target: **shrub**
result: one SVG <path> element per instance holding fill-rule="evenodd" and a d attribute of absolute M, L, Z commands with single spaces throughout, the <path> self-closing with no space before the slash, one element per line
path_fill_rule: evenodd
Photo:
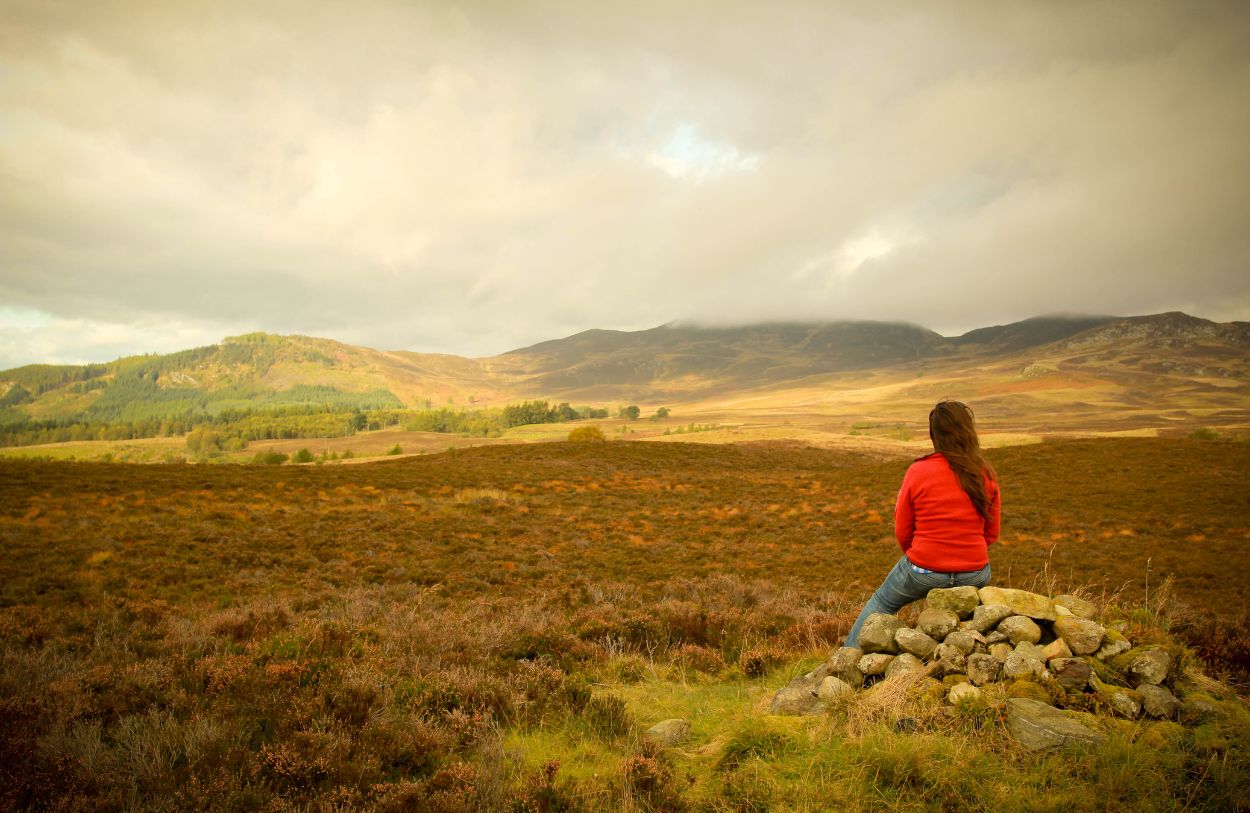
<path fill-rule="evenodd" d="M 1216 440 L 1219 436 L 1217 432 L 1207 427 L 1203 427 L 1195 430 L 1188 435 L 1189 439 L 1194 440 L 1200 440 L 1205 441 Z"/>
<path fill-rule="evenodd" d="M 289 456 L 284 453 L 274 451 L 262 452 L 256 453 L 252 460 L 252 464 L 265 465 L 280 465 L 288 461 Z"/>
<path fill-rule="evenodd" d="M 593 731 L 600 736 L 607 739 L 625 735 L 631 727 L 633 720 L 623 700 L 617 696 L 601 694 L 592 696 L 586 704 L 582 712 L 582 716 Z"/>
<path fill-rule="evenodd" d="M 605 442 L 606 438 L 601 429 L 596 426 L 586 426 L 573 429 L 568 436 L 568 441 L 573 442 Z"/>
<path fill-rule="evenodd" d="M 308 448 L 302 448 L 297 451 L 291 461 L 298 464 L 308 463 L 313 461 L 314 457 Z"/>
<path fill-rule="evenodd" d="M 403 453 L 400 445 L 398 443 L 386 452 L 387 455 L 399 455 Z"/>

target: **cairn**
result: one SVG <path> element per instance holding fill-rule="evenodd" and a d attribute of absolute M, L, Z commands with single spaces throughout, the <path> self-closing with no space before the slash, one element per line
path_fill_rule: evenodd
<path fill-rule="evenodd" d="M 1103 735 L 1078 720 L 1079 716 L 1063 709 L 1102 710 L 1122 719 L 1199 720 L 1216 713 L 1215 705 L 1198 693 L 1191 697 L 1177 688 L 1176 649 L 1160 645 L 1135 646 L 1120 632 L 1125 623 L 1101 623 L 1097 606 L 1074 595 L 1046 596 L 1022 590 L 995 587 L 932 589 L 914 626 L 907 626 L 895 615 L 873 614 L 861 628 L 859 648 L 841 647 L 823 664 L 777 691 L 770 710 L 774 714 L 808 715 L 823 713 L 834 701 L 906 672 L 925 682 L 931 695 L 953 704 L 973 701 L 993 689 L 993 701 L 1005 701 L 1010 732 L 1028 749 L 1066 743 L 1099 741 Z"/>

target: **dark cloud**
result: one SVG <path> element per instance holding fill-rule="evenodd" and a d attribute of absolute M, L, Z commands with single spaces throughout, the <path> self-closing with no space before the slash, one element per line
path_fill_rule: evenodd
<path fill-rule="evenodd" d="M 157 349 L 242 329 L 302 332 L 384 347 L 485 354 L 590 327 L 635 328 L 672 320 L 867 318 L 911 320 L 947 332 L 1054 311 L 1134 313 L 1180 308 L 1217 319 L 1250 318 L 1246 217 L 1250 207 L 1249 9 L 1228 3 L 904 4 L 409 4 L 44 3 L 12 3 L 0 28 L 0 364 Z"/>

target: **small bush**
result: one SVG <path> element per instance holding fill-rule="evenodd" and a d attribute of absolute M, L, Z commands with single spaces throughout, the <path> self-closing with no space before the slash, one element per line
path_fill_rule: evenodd
<path fill-rule="evenodd" d="M 298 464 L 308 463 L 314 461 L 314 455 L 306 448 L 302 448 L 297 451 L 291 461 Z"/>
<path fill-rule="evenodd" d="M 1210 441 L 1220 438 L 1217 432 L 1209 428 L 1204 427 L 1193 431 L 1188 436 L 1190 440 Z"/>
<path fill-rule="evenodd" d="M 262 452 L 256 453 L 252 460 L 252 464 L 265 465 L 280 465 L 287 462 L 289 458 L 288 454 L 274 451 Z"/>
<path fill-rule="evenodd" d="M 625 735 L 631 728 L 633 720 L 623 700 L 617 696 L 601 694 L 591 697 L 582 711 L 582 716 L 593 731 L 604 739 L 609 739 Z"/>
<path fill-rule="evenodd" d="M 606 438 L 601 429 L 596 426 L 586 426 L 573 429 L 568 436 L 568 441 L 573 442 L 605 442 Z"/>
<path fill-rule="evenodd" d="M 400 445 L 398 443 L 386 452 L 387 455 L 399 455 L 403 453 Z"/>

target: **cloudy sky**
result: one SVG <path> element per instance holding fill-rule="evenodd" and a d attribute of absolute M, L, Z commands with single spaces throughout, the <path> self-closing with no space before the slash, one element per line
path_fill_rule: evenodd
<path fill-rule="evenodd" d="M 655 2 L 146 2 L 5 0 L 0 22 L 0 365 L 110 359 L 126 353 L 174 350 L 253 330 L 326 336 L 373 347 L 486 355 L 593 327 L 637 329 L 675 320 L 725 323 L 851 318 L 913 321 L 947 334 L 1050 312 L 1146 313 L 1177 309 L 1219 320 L 1250 318 L 1250 3 L 1125 3 Z"/>

